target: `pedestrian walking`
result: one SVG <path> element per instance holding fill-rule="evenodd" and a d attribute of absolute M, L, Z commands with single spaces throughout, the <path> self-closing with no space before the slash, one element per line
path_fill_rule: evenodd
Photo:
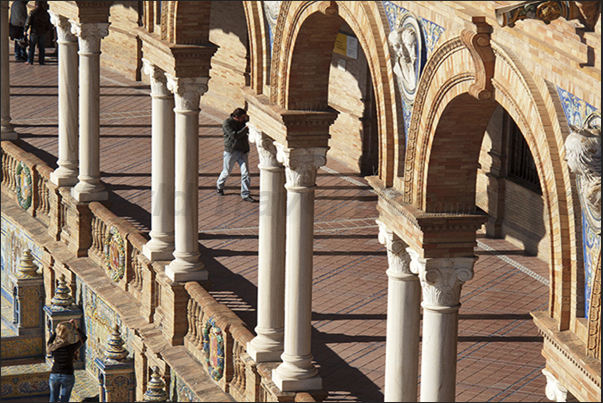
<path fill-rule="evenodd" d="M 15 60 L 20 61 L 25 61 L 27 58 L 26 46 L 25 48 L 20 45 L 20 41 L 24 38 L 24 28 L 26 21 L 28 15 L 26 5 L 29 1 L 14 1 L 11 6 L 10 12 L 9 33 L 10 38 L 14 41 L 14 46 Z"/>
<path fill-rule="evenodd" d="M 31 28 L 31 32 L 29 38 L 29 51 L 27 60 L 24 64 L 33 65 L 34 61 L 35 48 L 38 47 L 38 60 L 40 65 L 45 65 L 45 49 L 46 45 L 45 40 L 45 35 L 53 28 L 48 11 L 46 1 L 35 1 L 35 9 L 30 12 L 24 25 L 25 37 Z"/>
<path fill-rule="evenodd" d="M 69 402 L 70 396 L 75 383 L 74 367 L 73 362 L 77 351 L 88 338 L 78 326 L 76 321 L 73 319 L 68 322 L 62 322 L 58 324 L 56 330 L 48 340 L 47 349 L 52 356 L 54 361 L 49 379 L 50 393 L 50 402 Z"/>
<path fill-rule="evenodd" d="M 237 108 L 231 114 L 223 123 L 222 127 L 224 136 L 223 168 L 217 182 L 217 194 L 223 196 L 225 183 L 235 164 L 238 163 L 241 171 L 241 196 L 244 201 L 253 202 L 257 202 L 250 194 L 250 182 L 248 158 L 250 149 L 249 145 L 248 136 L 249 130 L 247 126 L 249 118 L 245 109 Z"/>

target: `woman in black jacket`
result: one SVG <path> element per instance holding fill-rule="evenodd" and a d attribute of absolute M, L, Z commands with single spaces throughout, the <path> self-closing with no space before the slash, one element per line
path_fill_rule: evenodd
<path fill-rule="evenodd" d="M 54 359 L 53 365 L 49 379 L 50 393 L 50 402 L 69 402 L 70 396 L 75 382 L 74 367 L 73 363 L 75 354 L 82 345 L 87 339 L 87 337 L 77 324 L 74 318 L 68 322 L 62 322 L 57 325 L 56 332 L 52 334 L 48 341 L 48 351 Z M 72 336 L 75 329 L 78 335 L 77 339 L 74 343 Z"/>

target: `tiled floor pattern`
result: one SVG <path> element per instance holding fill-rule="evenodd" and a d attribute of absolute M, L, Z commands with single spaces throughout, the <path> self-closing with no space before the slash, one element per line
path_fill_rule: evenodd
<path fill-rule="evenodd" d="M 377 242 L 376 197 L 361 177 L 331 159 L 326 167 L 320 170 L 317 180 L 315 220 L 313 312 L 313 353 L 330 401 L 377 401 L 383 399 L 387 290 L 387 258 L 384 248 Z M 464 286 L 460 315 L 458 357 L 457 401 L 545 401 L 544 359 L 540 355 L 542 342 L 529 315 L 530 311 L 546 309 L 548 298 L 548 266 L 537 258 L 523 256 L 521 251 L 506 242 L 480 236 L 475 278 Z M 225 114 L 205 107 L 200 116 L 199 235 L 202 258 L 214 284 L 212 295 L 227 304 L 253 329 L 255 325 L 257 281 L 257 224 L 259 211 L 257 206 L 240 200 L 237 169 L 227 184 L 225 198 L 214 195 L 215 182 L 221 168 L 222 152 L 221 122 Z M 111 193 L 112 211 L 128 219 L 145 233 L 150 226 L 150 183 L 151 179 L 150 106 L 149 88 L 141 83 L 131 82 L 114 73 L 103 71 L 101 95 L 101 161 L 102 179 Z M 37 154 L 51 166 L 56 167 L 57 143 L 56 112 L 57 108 L 56 65 L 28 66 L 11 63 L 11 115 L 23 140 L 22 147 Z M 249 157 L 252 171 L 252 195 L 258 196 L 257 152 L 253 149 Z"/>

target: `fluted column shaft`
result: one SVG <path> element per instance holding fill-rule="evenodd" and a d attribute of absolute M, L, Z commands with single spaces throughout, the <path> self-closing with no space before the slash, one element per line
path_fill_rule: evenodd
<path fill-rule="evenodd" d="M 411 253 L 415 253 L 402 240 L 381 221 L 377 221 L 380 227 L 379 240 L 387 248 L 389 266 L 387 273 L 389 278 L 388 285 L 388 296 L 385 375 L 384 402 L 412 402 L 417 401 L 419 357 L 421 288 L 418 276 L 411 272 Z"/>
<path fill-rule="evenodd" d="M 201 95 L 206 91 L 208 78 L 178 78 L 166 74 L 168 81 L 168 88 L 174 93 L 175 99 L 175 213 L 175 250 L 173 254 L 175 259 L 166 267 L 165 273 L 171 280 L 179 282 L 186 281 L 200 281 L 207 280 L 208 274 L 200 260 L 200 255 L 198 247 L 198 191 L 199 137 L 199 104 Z"/>
<path fill-rule="evenodd" d="M 74 186 L 78 181 L 78 86 L 72 84 L 78 80 L 78 38 L 71 33 L 72 23 L 65 17 L 49 11 L 52 22 L 57 29 L 59 51 L 58 70 L 58 159 L 57 163 L 58 167 L 50 176 L 51 181 L 59 186 Z"/>
<path fill-rule="evenodd" d="M 455 402 L 458 332 L 458 313 L 460 306 L 460 296 L 463 283 L 473 278 L 473 268 L 476 258 L 446 258 L 430 259 L 418 258 L 416 253 L 410 266 L 413 272 L 417 272 L 421 281 L 423 297 L 423 333 L 421 369 L 421 402 Z"/>
<path fill-rule="evenodd" d="M 9 56 L 9 32 L 8 1 L 1 1 L 0 6 L 0 17 L 2 22 L 0 28 L 0 38 L 1 44 L 0 63 L 1 75 L 0 79 L 1 87 L 1 140 L 16 140 L 18 137 L 11 123 L 10 110 L 10 79 Z"/>
<path fill-rule="evenodd" d="M 108 200 L 108 194 L 100 180 L 100 50 L 102 38 L 108 35 L 108 23 L 82 23 L 72 22 L 72 33 L 78 37 L 79 47 L 79 128 L 80 132 L 79 147 L 79 158 L 80 166 L 77 186 L 72 189 L 72 194 L 75 199 L 81 202 Z"/>
<path fill-rule="evenodd" d="M 175 137 L 174 96 L 167 87 L 167 81 L 164 71 L 143 58 L 143 71 L 150 76 L 152 104 L 152 148 L 151 223 L 150 240 L 143 248 L 143 253 L 151 260 L 172 260 L 174 250 L 174 207 Z"/>
<path fill-rule="evenodd" d="M 272 380 L 281 391 L 296 391 L 322 389 L 322 381 L 317 370 L 312 363 L 311 342 L 312 288 L 313 275 L 312 271 L 315 186 L 317 169 L 326 163 L 326 148 L 288 149 L 277 143 L 277 159 L 286 167 L 287 213 L 285 280 L 285 336 L 284 351 L 281 357 L 283 363 L 273 371 Z"/>
<path fill-rule="evenodd" d="M 256 336 L 247 346 L 247 352 L 257 362 L 279 361 L 284 348 L 283 344 L 284 330 L 285 256 L 286 204 L 287 195 L 285 188 L 285 168 L 276 160 L 276 149 L 271 138 L 262 133 L 253 126 L 248 125 L 250 130 L 250 141 L 256 144 L 260 161 L 260 202 L 258 256 L 258 302 Z"/>

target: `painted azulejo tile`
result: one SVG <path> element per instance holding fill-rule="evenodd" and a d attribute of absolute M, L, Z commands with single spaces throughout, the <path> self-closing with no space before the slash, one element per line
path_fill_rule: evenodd
<path fill-rule="evenodd" d="M 26 249 L 30 249 L 33 256 L 35 264 L 41 267 L 40 259 L 43 257 L 43 250 L 34 241 L 22 228 L 11 221 L 5 215 L 1 215 L 1 280 L 3 292 L 12 302 L 12 291 L 10 287 L 9 275 L 16 272 L 19 264 L 22 251 Z"/>
<path fill-rule="evenodd" d="M 596 266 L 598 256 L 601 249 L 601 238 L 593 226 L 598 224 L 587 217 L 588 211 L 581 189 L 581 181 L 579 176 L 577 176 L 577 185 L 580 195 L 582 210 L 582 226 L 583 250 L 585 277 L 584 299 L 585 303 L 585 317 L 588 318 L 590 306 L 590 299 L 594 274 L 593 272 Z M 598 113 L 595 107 L 560 87 L 556 87 L 558 95 L 562 105 L 567 124 L 579 127 L 590 123 L 593 116 L 598 116 L 600 126 L 600 110 Z M 600 218 L 598 226 L 600 229 Z"/>
<path fill-rule="evenodd" d="M 80 303 L 83 308 L 85 326 L 85 330 L 88 337 L 86 344 L 86 369 L 96 376 L 98 371 L 94 363 L 95 359 L 104 359 L 106 349 L 108 345 L 107 342 L 111 336 L 115 323 L 119 326 L 122 338 L 125 343 L 124 345 L 131 358 L 133 350 L 131 346 L 132 336 L 132 332 L 128 328 L 124 326 L 118 313 L 113 310 L 104 300 L 84 283 L 80 281 L 76 282 L 78 299 L 81 299 Z"/>
<path fill-rule="evenodd" d="M 444 31 L 444 28 L 413 13 L 389 1 L 382 1 L 389 24 L 390 32 L 412 30 L 417 38 L 415 45 L 399 45 L 407 47 L 407 52 L 415 53 L 413 74 L 408 75 L 413 77 L 412 82 L 414 83 L 409 90 L 404 78 L 404 70 L 400 65 L 399 56 L 394 53 L 395 60 L 393 60 L 399 91 L 401 95 L 405 134 L 407 135 L 409 130 L 411 117 L 414 104 L 414 95 L 425 64 L 435 49 L 438 42 Z M 410 50 L 407 46 L 411 46 Z"/>

